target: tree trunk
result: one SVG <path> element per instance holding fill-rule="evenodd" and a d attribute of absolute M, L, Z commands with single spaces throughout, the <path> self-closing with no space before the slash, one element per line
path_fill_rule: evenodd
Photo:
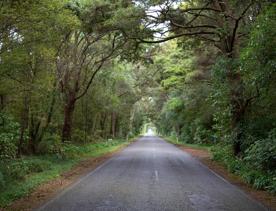
<path fill-rule="evenodd" d="M 241 112 L 240 108 L 240 104 L 242 104 L 243 103 L 235 100 L 237 100 L 236 98 L 238 93 L 235 93 L 234 96 L 232 92 L 231 97 L 231 104 L 232 108 L 231 115 L 231 124 L 233 135 L 234 140 L 233 141 L 233 151 L 236 156 L 240 154 L 241 152 L 242 138 L 243 134 L 242 129 L 242 121 L 244 117 L 244 112 Z"/>
<path fill-rule="evenodd" d="M 4 101 L 4 95 L 0 94 L 0 111 L 4 109 L 5 106 Z"/>
<path fill-rule="evenodd" d="M 97 131 L 98 121 L 98 113 L 96 113 L 93 118 L 92 129 L 91 133 L 94 135 L 95 135 L 96 129 Z"/>
<path fill-rule="evenodd" d="M 36 151 L 36 147 L 38 139 L 38 135 L 41 123 L 41 121 L 38 121 L 36 124 L 33 114 L 30 115 L 29 132 L 29 137 L 28 150 L 31 154 L 35 154 L 37 153 Z"/>
<path fill-rule="evenodd" d="M 64 120 L 62 132 L 62 142 L 70 141 L 71 140 L 72 124 L 74 110 L 75 106 L 75 102 L 76 102 L 75 98 L 70 98 L 66 104 L 65 103 L 64 110 Z"/>
<path fill-rule="evenodd" d="M 87 94 L 86 96 L 82 98 L 82 105 L 81 103 L 82 107 L 83 123 L 84 138 L 84 142 L 87 142 L 88 130 L 88 101 Z"/>
<path fill-rule="evenodd" d="M 118 115 L 116 114 L 115 130 L 115 137 L 121 137 L 120 124 L 120 119 Z"/>
<path fill-rule="evenodd" d="M 105 126 L 107 115 L 105 112 L 102 117 L 102 114 L 101 117 L 100 123 L 101 129 L 101 133 L 102 137 L 106 138 L 104 137 L 106 137 L 105 130 Z"/>
<path fill-rule="evenodd" d="M 230 93 L 231 115 L 231 126 L 233 138 L 233 152 L 236 156 L 240 154 L 242 150 L 241 148 L 243 135 L 242 124 L 246 110 L 245 104 L 244 93 L 244 89 L 242 79 L 240 73 L 238 72 L 232 67 L 232 68 L 229 75 L 228 76 L 228 82 L 230 86 Z"/>
<path fill-rule="evenodd" d="M 29 93 L 25 93 L 28 94 L 24 97 L 23 108 L 21 112 L 21 120 L 20 131 L 19 142 L 17 151 L 17 155 L 19 158 L 22 154 L 23 150 L 24 139 L 25 133 L 26 128 L 27 130 L 29 119 L 29 108 L 30 100 Z"/>
<path fill-rule="evenodd" d="M 111 115 L 111 134 L 112 138 L 115 138 L 116 136 L 116 121 L 117 117 L 116 119 L 116 113 L 113 111 Z"/>
<path fill-rule="evenodd" d="M 55 80 L 53 87 L 53 91 L 51 96 L 51 100 L 46 116 L 46 121 L 43 127 L 41 127 L 41 131 L 39 135 L 38 136 L 37 141 L 40 142 L 43 138 L 51 122 L 54 111 L 54 109 L 56 101 L 56 86 L 57 84 Z"/>

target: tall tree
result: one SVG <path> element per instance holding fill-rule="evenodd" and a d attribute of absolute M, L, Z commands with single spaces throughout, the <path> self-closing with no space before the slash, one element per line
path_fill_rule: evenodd
<path fill-rule="evenodd" d="M 111 59 L 122 53 L 122 49 L 126 46 L 128 40 L 124 36 L 122 28 L 118 27 L 118 23 L 113 19 L 124 5 L 122 1 L 114 5 L 111 1 L 98 2 L 96 1 L 89 5 L 84 5 L 84 7 L 78 4 L 74 5 L 69 5 L 72 10 L 76 13 L 79 18 L 81 23 L 80 27 L 67 33 L 61 45 L 57 59 L 57 74 L 60 90 L 63 95 L 64 103 L 64 120 L 62 132 L 62 141 L 70 140 L 72 125 L 72 119 L 76 101 L 83 97 L 85 95 L 92 84 L 97 74 L 106 62 Z"/>
<path fill-rule="evenodd" d="M 244 88 L 239 69 L 235 67 L 235 61 L 239 56 L 240 46 L 242 39 L 248 35 L 247 29 L 249 24 L 253 23 L 262 6 L 261 1 L 254 0 L 242 1 L 218 0 L 199 0 L 186 2 L 182 1 L 167 0 L 163 1 L 141 1 L 141 5 L 143 5 L 146 11 L 144 19 L 146 23 L 145 28 L 147 31 L 152 30 L 152 39 L 145 39 L 145 37 L 133 36 L 138 42 L 149 43 L 161 43 L 175 38 L 182 39 L 188 36 L 200 40 L 210 43 L 217 47 L 225 59 L 228 60 L 225 70 L 227 75 L 226 80 L 230 88 L 231 118 L 232 129 L 234 132 L 234 150 L 235 154 L 239 154 L 241 150 L 242 131 L 240 127 L 242 123 L 248 104 L 249 99 L 244 98 Z"/>

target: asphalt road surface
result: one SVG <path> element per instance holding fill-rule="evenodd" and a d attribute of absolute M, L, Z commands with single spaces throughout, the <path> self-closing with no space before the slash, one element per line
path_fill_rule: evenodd
<path fill-rule="evenodd" d="M 103 164 L 83 178 L 78 182 L 61 193 L 55 198 L 37 210 L 54 211 L 80 211 L 84 210 L 97 211 L 121 210 L 138 211 L 171 211 L 176 210 L 195 211 L 219 210 L 240 211 L 259 211 L 267 209 L 257 202 L 250 198 L 243 192 L 214 173 L 198 161 L 173 145 L 166 142 L 160 138 L 147 136 L 139 139 L 138 141 L 132 144 L 120 153 Z"/>

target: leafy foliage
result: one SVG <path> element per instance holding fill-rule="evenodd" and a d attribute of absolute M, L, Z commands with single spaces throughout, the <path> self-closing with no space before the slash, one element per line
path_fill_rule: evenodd
<path fill-rule="evenodd" d="M 187 143 L 217 145 L 214 151 L 214 158 L 224 163 L 230 171 L 239 174 L 249 183 L 256 187 L 276 192 L 275 167 L 276 92 L 275 43 L 276 4 L 271 1 L 229 1 L 229 4 L 216 4 L 212 1 L 205 7 L 205 1 L 198 0 L 181 2 L 160 0 L 148 1 L 109 0 L 79 1 L 62 0 L 20 1 L 5 0 L 0 3 L 0 187 L 8 188 L 12 180 L 24 182 L 34 173 L 52 171 L 52 176 L 57 174 L 51 165 L 64 162 L 70 165 L 80 159 L 119 145 L 121 141 L 112 141 L 117 138 L 128 138 L 140 134 L 145 126 L 155 126 L 160 135 L 173 136 L 179 141 Z M 19 190 L 16 197 L 25 194 L 29 186 Z M 30 186 L 37 186 L 36 179 Z M 3 201 L 10 201 L 6 194 Z"/>
<path fill-rule="evenodd" d="M 252 166 L 256 167 L 256 168 L 265 170 L 276 169 L 276 129 L 272 130 L 267 138 L 256 141 L 247 149 L 246 153 L 245 160 L 252 164 Z"/>
<path fill-rule="evenodd" d="M 12 119 L 12 118 L 7 116 L 7 115 L 0 113 L 1 124 L 0 129 L 0 159 L 2 160 L 15 158 L 16 157 L 17 149 L 17 143 L 19 136 L 19 124 Z"/>

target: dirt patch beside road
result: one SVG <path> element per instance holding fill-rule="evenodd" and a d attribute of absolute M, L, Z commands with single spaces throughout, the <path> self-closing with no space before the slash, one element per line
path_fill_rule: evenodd
<path fill-rule="evenodd" d="M 221 164 L 217 162 L 212 160 L 212 156 L 210 152 L 206 149 L 200 149 L 189 147 L 188 147 L 181 145 L 176 145 L 184 151 L 190 154 L 194 157 L 198 159 L 208 167 L 216 173 L 224 178 L 232 184 L 237 186 L 253 198 L 268 207 L 272 210 L 276 210 L 276 197 L 269 193 L 265 191 L 259 190 L 257 190 L 253 188 L 246 183 L 239 177 L 238 176 L 228 172 L 226 168 Z"/>

